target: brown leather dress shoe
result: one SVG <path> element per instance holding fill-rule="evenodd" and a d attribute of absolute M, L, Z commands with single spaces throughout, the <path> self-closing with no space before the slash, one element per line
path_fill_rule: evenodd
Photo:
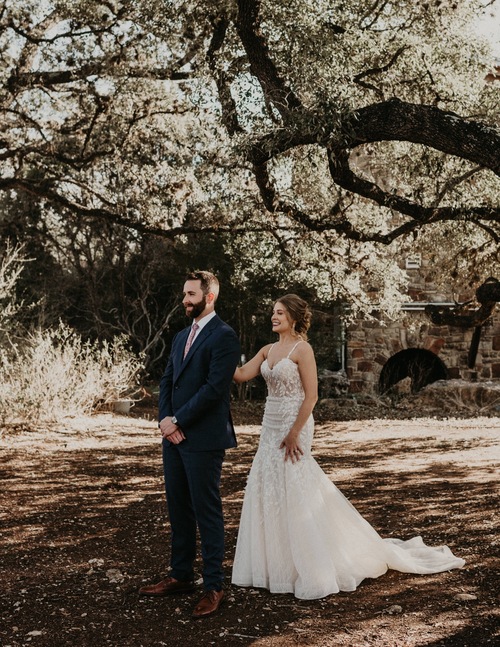
<path fill-rule="evenodd" d="M 144 586 L 139 589 L 139 595 L 159 597 L 174 594 L 188 593 L 194 590 L 195 586 L 193 582 L 187 582 L 179 581 L 171 577 L 167 577 L 158 583 L 153 585 Z"/>
<path fill-rule="evenodd" d="M 194 618 L 203 618 L 212 615 L 217 611 L 223 600 L 224 596 L 224 591 L 209 590 L 204 593 L 194 610 L 192 616 Z"/>

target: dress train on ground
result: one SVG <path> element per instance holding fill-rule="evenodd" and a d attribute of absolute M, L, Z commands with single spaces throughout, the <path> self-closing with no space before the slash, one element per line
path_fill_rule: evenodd
<path fill-rule="evenodd" d="M 287 357 L 270 369 L 266 359 L 260 369 L 268 385 L 269 394 L 266 404 L 259 446 L 247 481 L 232 575 L 234 585 L 266 588 L 273 593 L 292 593 L 299 599 L 316 599 L 341 591 L 353 591 L 364 578 L 378 578 L 390 568 L 403 572 L 425 574 L 463 567 L 465 560 L 455 557 L 447 546 L 429 547 L 418 536 L 406 541 L 390 538 L 383 539 L 330 480 L 311 455 L 314 422 L 311 416 L 300 434 L 300 444 L 305 454 L 295 463 L 284 461 L 284 451 L 279 446 L 295 419 L 304 396 L 297 365 Z"/>

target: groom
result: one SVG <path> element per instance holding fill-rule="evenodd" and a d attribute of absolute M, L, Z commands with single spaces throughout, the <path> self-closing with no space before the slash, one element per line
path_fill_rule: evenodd
<path fill-rule="evenodd" d="M 192 325 L 177 334 L 174 338 L 168 363 L 160 384 L 159 409 L 160 430 L 163 437 L 163 460 L 166 494 L 171 530 L 171 548 L 170 575 L 157 584 L 143 587 L 139 591 L 140 595 L 157 596 L 191 592 L 194 588 L 193 564 L 196 554 L 196 529 L 200 531 L 204 593 L 193 612 L 193 618 L 207 617 L 217 611 L 223 599 L 223 580 L 224 528 L 221 497 L 219 489 L 222 465 L 226 449 L 236 446 L 236 439 L 230 413 L 230 389 L 234 372 L 240 357 L 240 345 L 235 332 L 215 314 L 215 304 L 219 291 L 219 282 L 211 272 L 197 271 L 188 275 L 184 284 L 183 305 Z"/>

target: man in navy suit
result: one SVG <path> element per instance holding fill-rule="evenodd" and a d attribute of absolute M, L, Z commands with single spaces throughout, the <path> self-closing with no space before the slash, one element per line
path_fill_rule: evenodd
<path fill-rule="evenodd" d="M 211 272 L 197 271 L 188 275 L 184 284 L 183 305 L 193 324 L 175 335 L 166 369 L 160 383 L 159 410 L 159 424 L 163 439 L 163 461 L 166 493 L 171 531 L 171 550 L 170 575 L 157 584 L 143 587 L 138 591 L 142 595 L 157 596 L 191 592 L 194 588 L 193 564 L 196 554 L 196 530 L 199 529 L 203 566 L 204 594 L 192 613 L 195 618 L 207 617 L 217 611 L 223 599 L 223 582 L 224 528 L 220 490 L 221 469 L 226 449 L 236 446 L 236 438 L 230 412 L 230 389 L 234 373 L 240 357 L 240 344 L 235 332 L 215 314 L 215 304 L 219 290 L 218 279 Z"/>

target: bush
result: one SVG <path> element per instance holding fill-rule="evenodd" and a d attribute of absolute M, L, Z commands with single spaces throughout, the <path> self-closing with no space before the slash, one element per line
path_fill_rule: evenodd
<path fill-rule="evenodd" d="M 14 348 L 0 350 L 0 422 L 20 421 L 28 423 L 36 423 L 43 420 L 53 422 L 68 416 L 87 415 L 125 396 L 132 397 L 139 391 L 138 379 L 143 367 L 142 359 L 128 351 L 125 337 L 118 337 L 110 343 L 83 342 L 80 336 L 65 325 L 61 323 L 56 330 L 39 330 L 29 336 Z"/>

